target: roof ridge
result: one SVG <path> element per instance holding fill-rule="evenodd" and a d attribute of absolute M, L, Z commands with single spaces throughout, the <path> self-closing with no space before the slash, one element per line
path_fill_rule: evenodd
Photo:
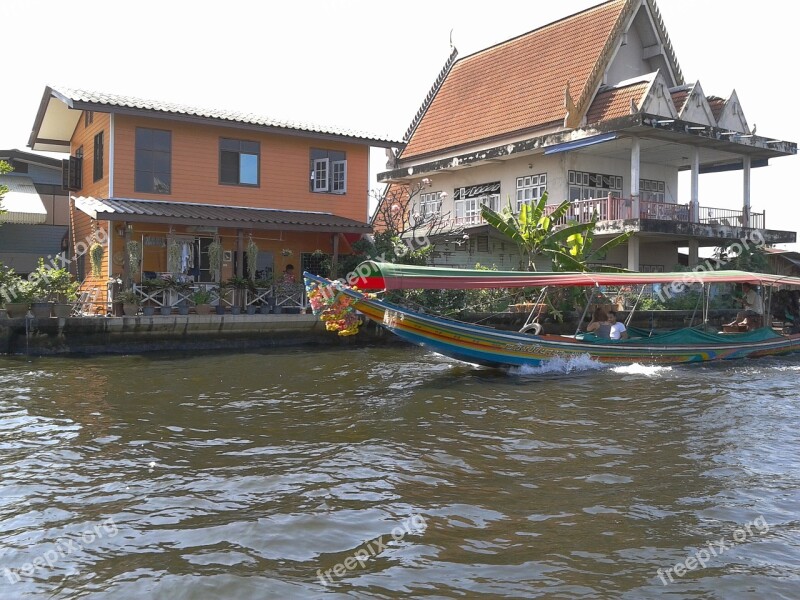
<path fill-rule="evenodd" d="M 333 135 L 362 138 L 390 142 L 394 142 L 388 134 L 375 134 L 362 130 L 320 124 L 315 122 L 277 119 L 263 114 L 218 108 L 205 107 L 169 101 L 85 89 L 62 85 L 49 85 L 48 89 L 72 102 L 78 102 L 131 108 L 171 114 L 182 114 L 233 122 L 242 122 L 286 129 L 291 129 Z"/>

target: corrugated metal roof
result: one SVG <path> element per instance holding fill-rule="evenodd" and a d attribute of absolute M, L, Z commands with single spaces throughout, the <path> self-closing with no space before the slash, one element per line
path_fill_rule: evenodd
<path fill-rule="evenodd" d="M 0 179 L 0 185 L 8 186 L 8 191 L 2 200 L 2 207 L 6 212 L 0 214 L 0 222 L 23 224 L 41 224 L 47 220 L 47 211 L 37 191 L 31 178 L 18 175 L 2 175 Z"/>
<path fill-rule="evenodd" d="M 89 197 L 75 197 L 75 207 L 95 219 L 115 221 L 181 223 L 188 224 L 243 228 L 281 230 L 308 230 L 336 232 L 370 233 L 373 228 L 368 224 L 328 213 L 304 211 L 295 211 L 181 202 L 172 202 L 119 198 L 101 199 Z"/>
<path fill-rule="evenodd" d="M 208 109 L 173 103 L 71 88 L 59 86 L 50 86 L 51 92 L 69 105 L 98 105 L 94 110 L 102 111 L 102 106 L 115 107 L 158 112 L 234 122 L 243 124 L 329 135 L 341 136 L 399 146 L 403 143 L 386 135 L 376 135 L 362 131 L 330 127 L 306 122 L 282 121 L 251 113 L 243 113 L 220 109 Z M 75 106 L 75 108 L 84 108 L 84 106 Z"/>

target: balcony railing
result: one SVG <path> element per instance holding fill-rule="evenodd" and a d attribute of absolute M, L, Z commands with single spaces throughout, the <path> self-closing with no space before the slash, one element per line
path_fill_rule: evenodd
<path fill-rule="evenodd" d="M 633 200 L 626 198 L 613 198 L 589 199 L 572 201 L 566 214 L 558 220 L 557 225 L 565 225 L 569 223 L 587 223 L 591 221 L 593 214 L 597 213 L 598 221 L 633 219 L 637 218 L 642 219 L 673 221 L 689 223 L 694 221 L 690 205 L 639 200 L 639 216 L 633 215 Z M 699 215 L 696 221 L 702 224 L 741 227 L 745 226 L 756 229 L 765 229 L 765 212 L 749 212 L 749 218 L 743 210 L 728 209 L 699 206 Z M 450 219 L 446 224 L 454 227 L 485 224 L 479 213 Z M 551 214 L 558 205 L 549 203 L 545 208 L 545 214 Z"/>

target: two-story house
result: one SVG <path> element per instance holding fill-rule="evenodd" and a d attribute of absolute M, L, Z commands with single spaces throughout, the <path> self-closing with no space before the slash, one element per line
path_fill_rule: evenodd
<path fill-rule="evenodd" d="M 19 274 L 26 275 L 36 269 L 39 258 L 47 260 L 65 250 L 68 242 L 69 199 L 61 184 L 62 169 L 61 160 L 34 153 L 13 149 L 0 151 L 0 160 L 7 162 L 14 169 L 8 174 L 0 176 L 0 183 L 9 189 L 2 202 L 4 212 L 0 214 L 0 221 L 3 225 L 0 234 L 0 263 L 13 268 Z"/>
<path fill-rule="evenodd" d="M 168 248 L 178 247 L 180 259 L 179 275 L 200 282 L 212 280 L 207 249 L 215 238 L 223 245 L 222 279 L 248 274 L 246 250 L 252 241 L 258 247 L 257 272 L 265 278 L 291 264 L 299 271 L 314 267 L 322 255 L 331 259 L 349 252 L 349 244 L 371 230 L 368 224 L 369 148 L 397 146 L 397 142 L 363 133 L 273 120 L 255 115 L 205 109 L 80 90 L 46 87 L 28 144 L 35 150 L 70 153 L 64 162 L 63 183 L 71 192 L 70 218 L 71 232 L 69 259 L 83 285 L 103 291 L 112 276 L 137 281 L 149 275 L 168 272 Z M 86 244 L 100 238 L 107 241 L 99 276 L 90 272 Z M 139 242 L 140 260 L 132 262 L 127 250 L 131 241 Z"/>
<path fill-rule="evenodd" d="M 606 263 L 641 271 L 671 270 L 679 261 L 679 248 L 688 248 L 689 264 L 696 264 L 700 247 L 712 247 L 742 239 L 763 239 L 769 243 L 796 242 L 795 232 L 767 228 L 766 215 L 751 209 L 750 169 L 767 166 L 768 159 L 797 154 L 796 144 L 765 136 L 751 129 L 735 90 L 717 97 L 718 90 L 704 90 L 699 81 L 685 81 L 655 0 L 611 0 L 460 59 L 454 49 L 405 135 L 404 146 L 378 178 L 391 186 L 423 187 L 405 218 L 414 223 L 437 218 L 444 222 L 444 229 L 463 228 L 465 235 L 455 243 L 438 243 L 432 256 L 434 263 L 469 267 L 478 262 L 503 268 L 517 268 L 520 257 L 515 247 L 482 222 L 480 215 L 483 203 L 497 210 L 509 204 L 518 212 L 521 203 L 539 199 L 546 189 L 551 204 L 571 200 L 568 220 L 584 223 L 597 213 L 596 241 L 601 244 L 624 230 L 634 231 L 629 243 L 610 252 Z M 742 173 L 741 196 L 722 207 L 703 204 L 702 174 L 736 170 Z M 691 173 L 691 196 L 678 198 L 678 177 L 681 170 Z"/>

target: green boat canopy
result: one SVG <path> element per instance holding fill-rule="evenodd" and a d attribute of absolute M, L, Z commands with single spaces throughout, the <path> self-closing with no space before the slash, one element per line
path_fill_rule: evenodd
<path fill-rule="evenodd" d="M 668 284 L 677 294 L 689 284 L 734 283 L 746 283 L 771 287 L 800 287 L 800 277 L 795 277 L 731 270 L 712 271 L 701 269 L 683 272 L 642 273 L 636 272 L 601 273 L 597 272 L 535 272 L 479 270 L 418 266 L 367 261 L 362 263 L 354 270 L 352 281 L 359 289 L 370 290 L 510 288 L 555 286 L 593 286 L 651 284 Z"/>

